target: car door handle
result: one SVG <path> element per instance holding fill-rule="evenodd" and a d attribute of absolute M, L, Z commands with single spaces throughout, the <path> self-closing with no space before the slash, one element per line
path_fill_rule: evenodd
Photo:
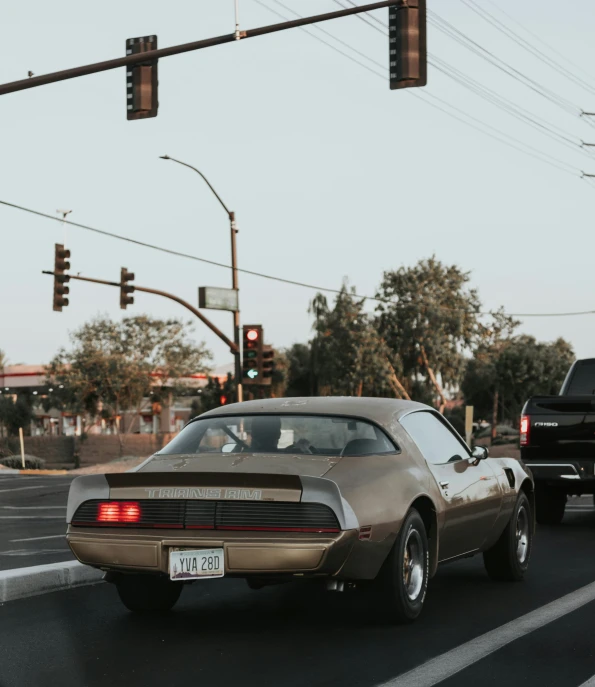
<path fill-rule="evenodd" d="M 439 484 L 441 488 L 446 489 L 448 488 L 449 484 L 449 482 L 447 481 L 440 481 Z"/>

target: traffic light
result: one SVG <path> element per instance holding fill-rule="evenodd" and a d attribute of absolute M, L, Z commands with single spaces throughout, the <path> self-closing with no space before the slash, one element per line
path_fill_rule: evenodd
<path fill-rule="evenodd" d="M 243 329 L 243 384 L 258 384 L 262 383 L 263 341 L 263 331 L 261 325 L 245 325 Z"/>
<path fill-rule="evenodd" d="M 396 89 L 427 86 L 427 36 L 426 0 L 402 0 L 398 3 L 389 7 L 389 52 L 390 74 L 390 89 Z"/>
<path fill-rule="evenodd" d="M 127 120 L 134 120 L 144 118 L 156 117 L 158 108 L 158 87 L 157 60 L 150 60 L 142 63 L 126 67 Z M 157 35 L 126 39 L 126 55 L 136 54 L 157 49 Z"/>
<path fill-rule="evenodd" d="M 272 382 L 272 378 L 274 370 L 274 355 L 275 353 L 273 347 L 269 345 L 264 345 L 262 357 L 263 357 L 262 366 L 262 384 L 270 385 Z"/>
<path fill-rule="evenodd" d="M 61 312 L 63 307 L 69 306 L 69 300 L 65 296 L 69 294 L 69 287 L 64 285 L 70 280 L 70 276 L 63 273 L 70 268 L 70 263 L 67 259 L 71 255 L 70 250 L 66 250 L 62 244 L 55 244 L 54 282 L 53 305 L 53 310 Z"/>
<path fill-rule="evenodd" d="M 134 297 L 127 295 L 134 292 L 135 288 L 132 284 L 126 283 L 135 279 L 134 273 L 128 272 L 127 268 L 123 267 L 121 269 L 120 292 L 120 309 L 126 309 L 128 305 L 132 305 L 134 302 Z"/>

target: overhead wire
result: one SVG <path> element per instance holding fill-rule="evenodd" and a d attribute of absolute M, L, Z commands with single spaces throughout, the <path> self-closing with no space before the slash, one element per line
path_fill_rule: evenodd
<path fill-rule="evenodd" d="M 135 239 L 119 234 L 62 218 L 3 200 L 0 200 L 0 204 L 15 209 L 40 217 L 88 231 L 110 238 L 140 246 L 174 256 L 192 260 L 218 267 L 231 270 L 232 266 L 227 264 Z M 330 288 L 299 281 L 293 280 L 243 268 L 236 268 L 238 272 L 282 283 L 327 293 L 340 294 L 344 290 Z M 595 310 L 589 311 L 564 312 L 556 313 L 504 313 L 512 317 L 543 317 L 576 316 L 591 314 L 595 314 Z M 348 293 L 354 298 L 388 304 L 397 304 L 396 300 L 380 298 L 376 296 L 362 295 L 355 293 Z M 481 316 L 492 316 L 494 311 L 468 311 Z M 439 309 L 454 311 L 460 309 L 439 305 Z"/>
<path fill-rule="evenodd" d="M 435 27 L 450 38 L 512 78 L 570 114 L 577 116 L 583 112 L 582 108 L 544 86 L 503 60 L 454 26 L 435 12 L 428 10 L 428 19 Z"/>
<path fill-rule="evenodd" d="M 483 7 L 473 0 L 461 0 L 465 5 L 492 26 L 535 57 L 578 86 L 583 88 L 588 91 L 591 95 L 595 95 L 595 87 L 590 84 L 572 72 L 562 65 L 551 56 L 552 47 L 546 44 L 550 53 L 547 53 L 533 45 Z M 539 38 L 536 34 L 526 29 L 524 29 L 534 37 Z M 501 11 L 507 16 L 514 21 L 512 17 L 502 10 Z"/>
<path fill-rule="evenodd" d="M 435 55 L 428 53 L 428 62 L 438 70 L 456 82 L 490 103 L 557 142 L 592 159 L 593 155 L 583 147 L 582 142 L 578 137 L 570 138 L 572 135 L 557 127 L 538 115 L 531 112 L 513 102 L 477 81 Z M 367 13 L 381 28 L 373 24 L 360 14 L 356 17 L 386 36 L 388 29 L 388 25 L 380 21 L 370 13 Z M 570 168 L 571 166 L 545 153 L 541 153 Z M 337 5 L 346 8 L 339 0 L 334 0 Z M 347 0 L 352 6 L 357 7 L 356 3 L 351 0 Z M 282 4 L 278 0 L 274 0 L 278 4 Z"/>
<path fill-rule="evenodd" d="M 514 149 L 530 156 L 574 176 L 581 174 L 579 169 L 541 150 L 536 148 L 525 142 L 495 127 L 431 93 L 426 91 L 422 93 L 414 93 L 408 90 L 408 94 L 421 100 L 438 109 L 457 120 Z M 470 120 L 490 129 L 493 133 L 488 132 L 466 120 L 459 117 L 441 107 L 429 102 L 425 98 L 431 98 L 440 102 L 445 106 L 454 110 Z M 370 13 L 365 13 L 379 24 L 382 29 L 376 26 L 369 21 L 363 15 L 356 15 L 356 18 L 363 21 L 374 29 L 386 35 L 387 26 Z M 458 72 L 455 68 L 434 56 L 431 62 L 438 70 L 443 71 L 457 80 L 457 76 L 453 76 L 447 71 Z M 593 157 L 578 144 L 572 149 L 576 152 L 580 150 L 590 157 Z M 475 83 L 477 89 L 486 88 L 460 72 L 462 76 Z M 344 8 L 346 7 L 339 0 L 334 0 L 335 3 Z M 384 69 L 385 66 L 374 60 L 375 64 Z M 348 0 L 352 6 L 359 6 L 354 2 Z M 293 10 L 289 10 L 298 16 L 302 16 Z M 283 4 L 278 0 L 273 0 L 279 4 Z M 439 66 L 440 61 L 445 67 Z M 433 63 L 435 59 L 438 63 Z M 385 78 L 382 74 L 378 75 Z M 494 92 L 495 96 L 499 95 Z M 502 135 L 505 139 L 501 138 Z"/>

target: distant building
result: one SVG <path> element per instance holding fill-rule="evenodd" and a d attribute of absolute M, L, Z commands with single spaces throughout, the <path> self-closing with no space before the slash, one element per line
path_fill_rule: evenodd
<path fill-rule="evenodd" d="M 92 434 L 114 434 L 119 432 L 134 433 L 143 433 L 178 432 L 189 419 L 192 397 L 170 398 L 169 403 L 151 404 L 147 398 L 146 407 L 138 414 L 133 411 L 124 411 L 120 417 L 111 419 L 86 420 L 85 432 Z M 47 382 L 44 365 L 10 365 L 0 369 L 0 393 L 16 397 L 20 393 L 26 392 L 38 397 L 40 401 L 51 398 L 54 388 Z M 62 411 L 52 407 L 46 412 L 39 403 L 35 409 L 35 417 L 31 424 L 31 435 L 81 436 L 84 420 L 83 415 Z M 198 390 L 207 385 L 208 375 L 199 373 L 182 378 L 183 385 L 190 389 Z M 232 369 L 232 364 L 214 369 L 209 376 L 218 378 L 222 384 Z"/>

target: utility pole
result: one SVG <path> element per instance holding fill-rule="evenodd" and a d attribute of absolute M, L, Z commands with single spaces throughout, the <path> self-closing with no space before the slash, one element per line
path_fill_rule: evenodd
<path fill-rule="evenodd" d="M 198 173 L 208 186 L 219 202 L 228 216 L 230 227 L 231 249 L 232 281 L 232 289 L 238 293 L 238 308 L 233 312 L 234 334 L 234 340 L 237 350 L 234 354 L 234 376 L 236 380 L 236 400 L 241 403 L 243 399 L 242 374 L 240 348 L 240 324 L 239 293 L 237 261 L 236 237 L 238 230 L 234 211 L 230 211 L 219 195 L 206 177 L 201 171 L 189 164 L 173 158 L 167 155 L 164 155 L 159 158 L 166 160 L 170 160 L 189 168 Z"/>

